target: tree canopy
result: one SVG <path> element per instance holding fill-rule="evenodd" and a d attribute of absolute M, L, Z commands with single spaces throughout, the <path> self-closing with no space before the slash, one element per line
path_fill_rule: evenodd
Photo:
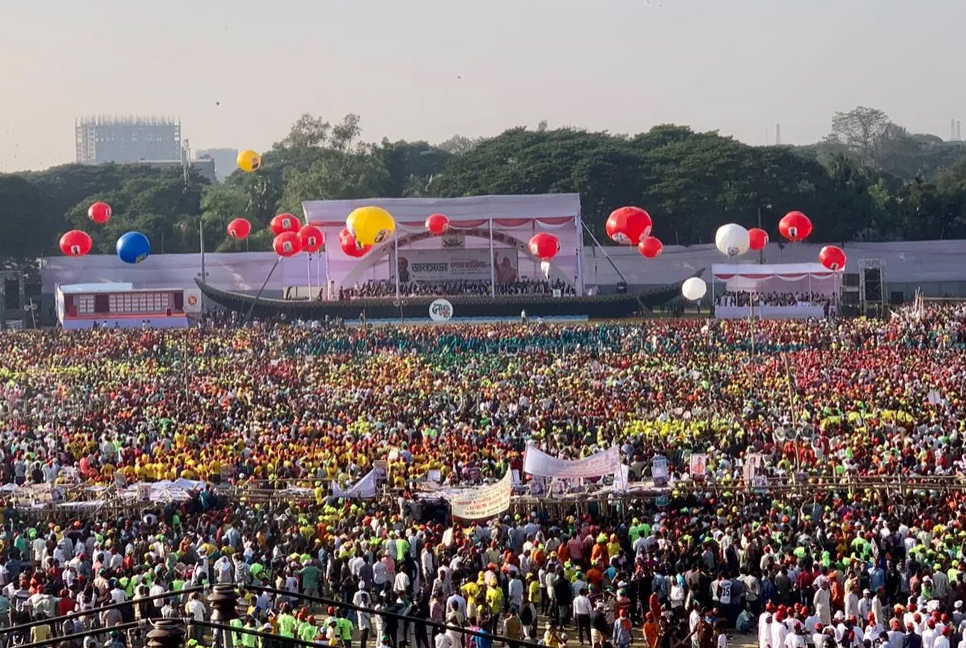
<path fill-rule="evenodd" d="M 646 207 L 655 219 L 655 234 L 671 245 L 710 242 L 717 227 L 727 221 L 755 227 L 760 211 L 762 226 L 774 233 L 779 218 L 792 208 L 807 212 L 815 224 L 815 241 L 966 238 L 966 145 L 909 133 L 880 110 L 861 107 L 832 116 L 830 136 L 810 147 L 751 146 L 713 132 L 697 133 L 685 126 L 665 124 L 631 137 L 569 128 L 510 129 L 495 137 L 474 139 L 458 135 L 436 146 L 423 141 L 362 141 L 359 116 L 349 115 L 334 124 L 306 113 L 263 157 L 263 166 L 256 174 L 232 173 L 223 184 L 211 184 L 197 175 L 139 165 L 65 165 L 38 172 L 0 175 L 0 257 L 22 259 L 57 253 L 57 241 L 64 231 L 76 227 L 91 232 L 95 252 L 112 253 L 117 236 L 128 230 L 141 230 L 151 238 L 155 253 L 198 251 L 200 226 L 209 250 L 269 249 L 268 221 L 283 210 L 299 214 L 302 200 L 375 197 L 464 196 L 491 194 L 579 192 L 584 219 L 603 242 L 604 221 L 611 210 L 628 204 Z M 234 217 L 250 218 L 255 228 L 248 244 L 227 239 L 224 226 Z M 97 227 L 87 219 L 87 207 L 97 199 L 111 203 L 115 215 L 107 225 Z"/>

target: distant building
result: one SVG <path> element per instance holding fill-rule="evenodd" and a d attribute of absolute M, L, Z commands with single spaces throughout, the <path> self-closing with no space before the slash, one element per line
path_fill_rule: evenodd
<path fill-rule="evenodd" d="M 215 174 L 218 181 L 222 181 L 235 170 L 237 160 L 238 150 L 229 148 L 217 148 L 213 149 L 197 150 L 197 158 L 202 159 L 209 158 L 214 160 L 214 164 Z"/>
<path fill-rule="evenodd" d="M 121 163 L 134 163 L 146 161 L 174 161 L 179 164 L 182 157 L 181 144 L 181 126 L 179 121 L 166 117 L 126 118 L 98 116 L 85 118 L 75 122 L 76 150 L 77 162 L 84 164 Z"/>

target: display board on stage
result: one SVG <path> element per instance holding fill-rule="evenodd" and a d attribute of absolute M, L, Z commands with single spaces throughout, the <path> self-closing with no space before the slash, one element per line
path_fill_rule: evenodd
<path fill-rule="evenodd" d="M 459 249 L 445 248 L 436 250 L 399 250 L 396 265 L 401 283 L 447 281 L 491 281 L 491 263 L 488 249 Z M 514 282 L 518 279 L 519 257 L 517 250 L 500 248 L 494 251 L 494 260 L 497 285 Z"/>

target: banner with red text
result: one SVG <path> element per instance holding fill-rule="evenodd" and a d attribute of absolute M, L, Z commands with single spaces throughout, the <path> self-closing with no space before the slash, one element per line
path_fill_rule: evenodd
<path fill-rule="evenodd" d="M 450 501 L 453 517 L 468 520 L 484 519 L 498 515 L 510 507 L 512 490 L 512 477 L 511 472 L 507 471 L 506 475 L 496 483 L 478 488 L 455 491 L 445 495 Z"/>

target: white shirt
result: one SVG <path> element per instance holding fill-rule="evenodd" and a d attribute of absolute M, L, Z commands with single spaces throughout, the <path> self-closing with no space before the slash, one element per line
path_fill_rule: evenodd
<path fill-rule="evenodd" d="M 406 592 L 410 585 L 410 580 L 408 575 L 405 571 L 401 571 L 396 574 L 394 582 L 394 590 L 398 593 Z"/>
<path fill-rule="evenodd" d="M 452 640 L 446 633 L 441 633 L 436 635 L 435 640 L 435 648 L 452 648 Z"/>
<path fill-rule="evenodd" d="M 186 605 L 186 612 L 193 617 L 194 621 L 205 621 L 205 606 L 199 599 L 191 599 Z"/>
<path fill-rule="evenodd" d="M 578 595 L 573 601 L 573 611 L 574 615 L 591 615 L 593 608 L 592 603 L 588 597 L 583 595 Z"/>

